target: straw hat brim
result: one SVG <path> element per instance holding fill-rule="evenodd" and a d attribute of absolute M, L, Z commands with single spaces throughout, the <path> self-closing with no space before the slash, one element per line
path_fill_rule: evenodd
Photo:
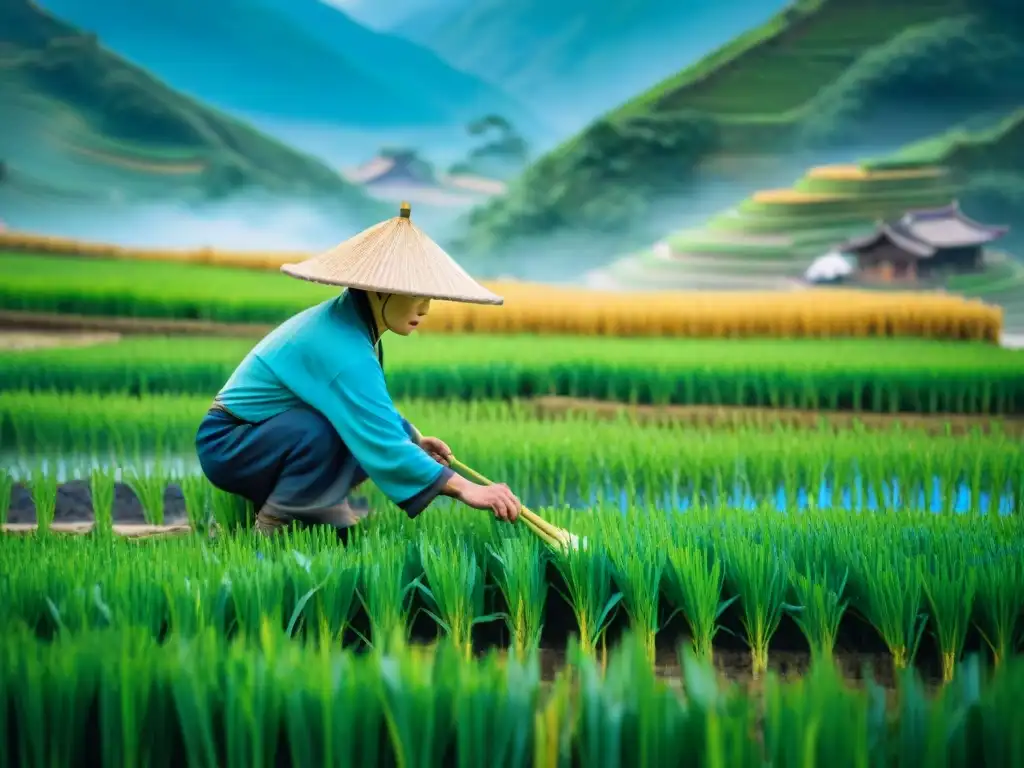
<path fill-rule="evenodd" d="M 476 281 L 431 239 L 411 222 L 408 205 L 403 204 L 401 215 L 376 224 L 327 251 L 298 263 L 282 265 L 281 271 L 287 275 L 313 283 L 393 294 L 408 295 L 453 302 L 498 305 L 503 305 L 503 299 Z"/>

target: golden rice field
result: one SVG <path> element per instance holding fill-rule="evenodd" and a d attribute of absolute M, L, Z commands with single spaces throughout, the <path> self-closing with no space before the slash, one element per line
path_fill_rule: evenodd
<path fill-rule="evenodd" d="M 423 331 L 620 336 L 664 336 L 706 338 L 774 337 L 917 337 L 998 342 L 1003 324 L 1001 308 L 953 295 L 913 292 L 885 292 L 829 289 L 786 292 L 685 291 L 659 292 L 617 292 L 513 282 L 489 282 L 487 286 L 505 298 L 504 307 L 437 302 Z M 337 289 L 290 279 L 271 269 L 240 269 L 233 255 L 216 264 L 217 252 L 209 251 L 204 256 L 210 263 L 150 259 L 0 254 L 0 311 L 105 318 L 271 325 L 337 293 Z M 268 262 L 281 256 L 255 256 Z"/>

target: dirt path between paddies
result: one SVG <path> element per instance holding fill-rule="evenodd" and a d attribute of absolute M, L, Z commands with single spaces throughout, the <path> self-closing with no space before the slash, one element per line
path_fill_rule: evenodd
<path fill-rule="evenodd" d="M 91 333 L 96 334 L 103 333 L 125 335 L 205 335 L 253 338 L 260 338 L 275 326 L 268 324 L 226 323 L 196 320 L 158 319 L 94 316 L 57 313 L 42 313 L 11 310 L 0 310 L 0 332 L 25 331 L 71 332 L 80 334 Z"/>
<path fill-rule="evenodd" d="M 816 429 L 822 421 L 834 430 L 848 430 L 857 423 L 872 431 L 891 430 L 898 424 L 907 429 L 923 430 L 935 434 L 944 434 L 949 429 L 954 434 L 963 434 L 976 429 L 988 433 L 995 423 L 1004 434 L 1024 437 L 1024 417 L 1017 416 L 1007 417 L 954 414 L 924 415 L 906 413 L 892 414 L 862 413 L 778 408 L 703 406 L 649 406 L 555 396 L 546 396 L 529 400 L 539 418 L 558 418 L 574 411 L 610 419 L 616 418 L 625 412 L 643 423 L 678 423 L 719 428 L 759 426 L 769 430 L 780 424 L 797 428 Z"/>
<path fill-rule="evenodd" d="M 117 333 L 105 332 L 65 332 L 38 330 L 40 331 L 0 329 L 0 351 L 15 351 L 62 347 L 78 347 L 117 342 L 121 339 L 121 335 Z"/>
<path fill-rule="evenodd" d="M 191 527 L 187 524 L 152 525 L 146 524 L 114 524 L 112 528 L 115 535 L 127 538 L 151 538 L 165 536 L 187 535 L 192 533 Z M 55 522 L 51 524 L 49 532 L 53 534 L 76 535 L 85 535 L 92 532 L 94 525 L 93 521 L 80 521 L 76 522 Z M 37 525 L 33 523 L 8 523 L 3 526 L 3 532 L 9 535 L 32 535 L 37 533 Z"/>

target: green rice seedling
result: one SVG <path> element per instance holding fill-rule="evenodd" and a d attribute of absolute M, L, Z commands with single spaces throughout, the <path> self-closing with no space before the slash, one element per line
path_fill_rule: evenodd
<path fill-rule="evenodd" d="M 99 655 L 98 665 L 101 683 L 98 687 L 100 739 L 103 766 L 153 766 L 169 764 L 171 757 L 166 750 L 170 718 L 163 705 L 164 700 L 156 686 L 161 675 L 160 650 L 155 639 L 146 632 L 131 630 L 117 633 L 119 654 L 105 653 Z"/>
<path fill-rule="evenodd" d="M 670 602 L 681 611 L 689 627 L 692 649 L 698 659 L 710 664 L 713 659 L 713 639 L 721 627 L 718 622 L 722 614 L 740 595 L 734 595 L 723 600 L 722 593 L 725 577 L 725 571 L 720 560 L 712 556 L 706 551 L 695 546 L 686 547 L 675 545 L 668 549 L 665 589 Z"/>
<path fill-rule="evenodd" d="M 92 605 L 100 608 L 100 600 L 107 610 L 100 609 L 104 613 L 109 612 L 111 625 L 146 628 L 155 638 L 161 636 L 168 620 L 168 611 L 165 588 L 160 577 L 170 572 L 165 560 L 162 568 L 159 560 L 155 564 L 140 551 L 134 553 L 127 568 L 120 569 L 118 581 L 104 578 L 104 584 L 96 583 L 92 589 Z"/>
<path fill-rule="evenodd" d="M 884 689 L 870 681 L 863 691 L 848 686 L 835 666 L 820 660 L 813 661 L 808 675 L 794 682 L 784 683 L 772 672 L 766 679 L 764 723 L 765 764 L 775 766 L 861 766 L 885 764 L 884 741 L 884 714 L 886 702 Z"/>
<path fill-rule="evenodd" d="M 404 540 L 390 541 L 382 539 L 379 535 L 363 536 L 360 554 L 362 562 L 358 595 L 369 620 L 371 637 L 365 640 L 378 650 L 384 651 L 402 644 L 405 640 L 410 623 L 411 599 L 419 580 L 409 577 L 408 548 Z"/>
<path fill-rule="evenodd" d="M 803 609 L 793 614 L 794 620 L 807 640 L 814 660 L 831 660 L 841 621 L 850 601 L 843 598 L 848 576 L 848 569 L 844 574 L 838 586 L 834 590 L 829 583 L 827 565 L 819 571 L 815 570 L 809 573 L 801 573 L 794 569 L 790 573 L 790 581 L 794 602 Z"/>
<path fill-rule="evenodd" d="M 578 661 L 579 691 L 579 726 L 574 735 L 580 750 L 581 764 L 590 765 L 654 766 L 671 764 L 692 747 L 688 725 L 690 713 L 667 682 L 655 675 L 642 639 L 630 629 L 612 652 L 604 675 L 592 658 L 584 656 Z"/>
<path fill-rule="evenodd" d="M 176 638 L 168 654 L 172 659 L 168 664 L 170 671 L 168 683 L 187 764 L 209 766 L 224 764 L 223 748 L 218 748 L 223 736 L 219 732 L 222 726 L 217 719 L 222 702 L 221 693 L 224 689 L 223 671 L 225 645 L 222 638 L 210 630 L 187 640 Z"/>
<path fill-rule="evenodd" d="M 901 670 L 913 662 L 927 622 L 927 614 L 923 612 L 924 590 L 919 557 L 884 551 L 880 543 L 869 553 L 862 553 L 856 565 L 858 584 L 858 608 L 879 633 L 892 655 L 894 669 Z"/>
<path fill-rule="evenodd" d="M 621 592 L 613 592 L 612 565 L 606 549 L 598 546 L 583 548 L 568 547 L 553 553 L 553 560 L 565 583 L 568 595 L 558 590 L 571 606 L 577 623 L 579 644 L 584 653 L 593 654 L 605 631 L 622 596 Z"/>
<path fill-rule="evenodd" d="M 454 691 L 453 712 L 455 727 L 455 764 L 461 768 L 475 768 L 482 765 L 493 765 L 505 768 L 527 768 L 531 763 L 535 714 L 540 692 L 540 667 L 535 655 L 527 659 L 504 660 L 493 649 L 477 662 L 462 665 Z"/>
<path fill-rule="evenodd" d="M 287 612 L 284 602 L 287 593 L 285 568 L 279 560 L 266 558 L 250 562 L 244 566 L 231 568 L 228 578 L 237 631 L 249 639 L 258 638 L 264 621 L 269 621 L 272 626 L 283 629 L 286 621 L 290 620 L 291 612 Z"/>
<path fill-rule="evenodd" d="M 212 516 L 210 507 L 213 487 L 202 474 L 189 473 L 180 478 L 180 484 L 185 505 L 186 514 L 190 527 L 197 533 L 206 533 L 209 529 Z"/>
<path fill-rule="evenodd" d="M 622 602 L 629 620 L 629 625 L 652 665 L 655 658 L 656 633 L 660 630 L 659 615 L 659 601 L 662 579 L 666 564 L 665 550 L 660 546 L 661 526 L 653 522 L 656 514 L 649 512 L 644 520 L 634 513 L 627 517 L 605 522 L 601 527 L 604 532 L 615 580 L 622 597 Z"/>
<path fill-rule="evenodd" d="M 454 697 L 465 662 L 461 651 L 444 637 L 434 648 L 426 649 L 405 646 L 395 654 L 375 655 L 380 675 L 379 685 L 389 740 L 397 768 L 430 768 L 445 764 L 445 756 L 454 735 Z"/>
<path fill-rule="evenodd" d="M 12 493 L 14 485 L 13 476 L 5 469 L 0 469 L 0 527 L 4 526 L 7 524 L 10 505 L 12 500 Z"/>
<path fill-rule="evenodd" d="M 214 520 L 219 529 L 228 532 L 251 527 L 255 516 L 250 514 L 252 505 L 249 501 L 240 496 L 228 492 L 212 486 L 212 511 Z"/>
<path fill-rule="evenodd" d="M 329 646 L 321 645 L 312 659 L 308 658 L 297 648 L 290 648 L 287 657 L 290 663 L 279 666 L 278 683 L 284 690 L 283 715 L 291 764 L 298 766 L 330 766 L 381 765 L 380 737 L 383 727 L 383 714 L 380 698 L 374 695 L 377 679 L 376 671 L 370 664 L 357 662 L 351 653 L 334 653 Z"/>
<path fill-rule="evenodd" d="M 277 765 L 275 757 L 277 753 L 283 686 L 273 684 L 273 667 L 276 661 L 275 655 L 266 645 L 278 639 L 274 633 L 275 627 L 269 619 L 264 619 L 262 634 L 264 654 L 255 654 L 240 644 L 232 646 L 225 660 L 223 693 L 225 704 L 221 710 L 223 718 L 223 735 L 226 759 L 222 764 L 230 768 L 270 768 Z"/>
<path fill-rule="evenodd" d="M 117 470 L 111 466 L 98 466 L 93 468 L 90 474 L 90 491 L 94 520 L 94 530 L 99 536 L 108 537 L 113 533 L 113 511 Z"/>
<path fill-rule="evenodd" d="M 38 464 L 32 471 L 30 482 L 31 494 L 35 509 L 37 528 L 39 534 L 48 534 L 55 516 L 56 504 L 58 489 L 58 483 L 56 471 L 46 471 Z"/>
<path fill-rule="evenodd" d="M 30 768 L 73 765 L 77 756 L 85 751 L 88 740 L 95 737 L 87 728 L 87 719 L 82 716 L 95 696 L 96 684 L 95 668 L 87 652 L 97 650 L 83 643 L 65 648 L 38 643 L 33 640 L 19 642 L 15 647 L 19 652 L 17 658 L 5 664 L 6 679 L 0 685 L 0 692 L 18 725 L 10 730 L 4 749 L 13 748 L 17 758 L 11 764 Z M 17 692 L 8 697 L 5 691 Z"/>
<path fill-rule="evenodd" d="M 357 595 L 361 570 L 361 562 L 356 552 L 347 550 L 342 552 L 322 552 L 312 559 L 309 570 L 311 587 L 315 585 L 316 590 L 304 610 L 307 622 L 307 634 L 312 633 L 321 645 L 341 644 L 359 606 Z"/>
<path fill-rule="evenodd" d="M 165 514 L 164 496 L 166 491 L 167 479 L 165 474 L 161 468 L 155 466 L 151 472 L 130 468 L 126 474 L 127 483 L 137 496 L 142 506 L 143 515 L 147 523 L 151 525 L 163 525 Z"/>
<path fill-rule="evenodd" d="M 445 536 L 433 541 L 424 535 L 420 542 L 420 555 L 427 582 L 417 581 L 417 586 L 431 607 L 425 610 L 445 633 L 455 647 L 469 658 L 472 653 L 472 630 L 475 625 L 500 618 L 500 614 L 484 615 L 485 573 L 475 554 L 462 538 Z"/>
<path fill-rule="evenodd" d="M 930 608 L 931 619 L 940 652 L 943 683 L 952 681 L 956 663 L 960 656 L 971 622 L 977 585 L 973 570 L 961 559 L 957 561 L 936 558 L 922 575 L 923 589 Z M 960 556 L 965 555 L 961 549 Z"/>
<path fill-rule="evenodd" d="M 773 542 L 763 542 L 752 544 L 743 539 L 728 540 L 727 546 L 730 577 L 734 590 L 738 594 L 742 611 L 741 616 L 747 643 L 750 648 L 753 676 L 758 677 L 767 670 L 769 644 L 777 629 L 785 611 L 796 613 L 800 607 L 787 604 L 786 599 L 789 585 L 787 569 L 783 564 L 787 556 L 785 552 L 779 552 Z"/>
<path fill-rule="evenodd" d="M 1015 554 L 982 564 L 977 573 L 977 594 L 975 623 L 992 652 L 994 666 L 999 667 L 1018 646 L 1020 621 L 1024 604 L 1024 565 Z"/>
<path fill-rule="evenodd" d="M 177 637 L 194 637 L 209 629 L 226 635 L 233 606 L 230 580 L 224 571 L 211 569 L 203 572 L 165 582 L 164 586 L 169 631 Z"/>
<path fill-rule="evenodd" d="M 506 604 L 505 621 L 511 637 L 511 650 L 516 658 L 522 659 L 539 645 L 544 619 L 548 588 L 546 573 L 547 555 L 538 538 L 531 534 L 503 537 L 497 547 L 492 544 L 486 545 L 495 562 L 494 578 Z"/>

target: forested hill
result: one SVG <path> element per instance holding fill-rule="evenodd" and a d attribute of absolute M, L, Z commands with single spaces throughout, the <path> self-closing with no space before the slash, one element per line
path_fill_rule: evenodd
<path fill-rule="evenodd" d="M 694 170 L 717 156 L 731 158 L 861 143 L 898 145 L 961 123 L 976 114 L 1005 112 L 1024 103 L 1024 59 L 1024 35 L 1017 0 L 801 0 L 771 20 L 621 106 L 530 166 L 505 194 L 472 213 L 465 246 L 496 253 L 519 241 L 568 231 L 607 232 L 610 238 L 644 220 L 658 197 L 686 193 Z"/>

